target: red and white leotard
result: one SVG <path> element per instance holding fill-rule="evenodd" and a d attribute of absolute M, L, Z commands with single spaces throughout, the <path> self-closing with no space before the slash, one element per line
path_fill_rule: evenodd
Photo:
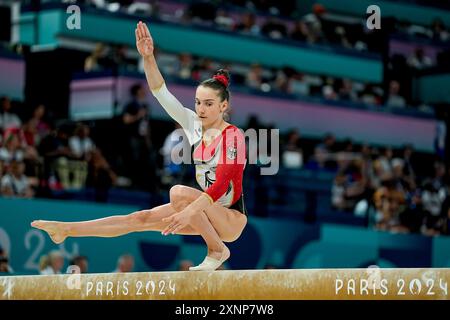
<path fill-rule="evenodd" d="M 160 88 L 152 91 L 153 94 L 170 116 L 182 126 L 191 146 L 193 146 L 193 155 L 196 171 L 196 180 L 204 192 L 210 197 L 213 202 L 217 201 L 225 207 L 230 207 L 238 201 L 242 199 L 242 187 L 243 173 L 246 163 L 246 158 L 245 139 L 243 134 L 238 128 L 233 125 L 227 126 L 210 144 L 206 146 L 202 138 L 203 137 L 202 124 L 200 119 L 195 112 L 183 106 L 169 91 L 164 83 Z"/>

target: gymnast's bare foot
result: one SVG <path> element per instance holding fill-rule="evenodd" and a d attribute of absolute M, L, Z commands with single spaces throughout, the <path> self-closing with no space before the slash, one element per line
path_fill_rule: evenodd
<path fill-rule="evenodd" d="M 32 228 L 33 227 L 42 230 L 48 233 L 48 234 L 53 242 L 57 244 L 62 243 L 67 237 L 67 235 L 60 222 L 50 221 L 40 220 L 36 220 L 31 223 Z"/>

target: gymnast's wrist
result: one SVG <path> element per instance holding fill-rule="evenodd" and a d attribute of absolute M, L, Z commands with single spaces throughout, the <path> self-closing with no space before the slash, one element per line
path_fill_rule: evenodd
<path fill-rule="evenodd" d="M 144 56 L 142 56 L 142 59 L 146 62 L 153 62 L 151 61 L 156 60 L 155 57 L 153 50 L 152 52 Z"/>
<path fill-rule="evenodd" d="M 209 205 L 212 205 L 214 202 L 213 198 L 208 194 L 208 193 L 204 192 L 202 194 L 208 201 Z"/>

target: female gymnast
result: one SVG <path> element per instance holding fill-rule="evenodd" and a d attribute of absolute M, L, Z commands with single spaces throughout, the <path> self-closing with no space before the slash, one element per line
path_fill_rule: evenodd
<path fill-rule="evenodd" d="M 158 231 L 165 235 L 173 234 L 186 235 L 200 235 L 206 243 L 208 252 L 203 262 L 197 266 L 191 267 L 190 270 L 214 271 L 230 257 L 230 252 L 224 242 L 232 242 L 239 238 L 247 223 L 247 218 L 243 198 L 242 181 L 246 160 L 245 137 L 238 128 L 223 120 L 229 105 L 229 76 L 227 70 L 220 70 L 210 79 L 204 81 L 197 87 L 195 97 L 195 112 L 183 106 L 169 91 L 159 70 L 153 53 L 154 43 L 146 24 L 139 22 L 135 31 L 138 52 L 143 58 L 146 78 L 151 92 L 170 116 L 182 126 L 192 148 L 196 171 L 196 179 L 202 190 L 176 184 L 170 190 L 170 203 L 147 210 L 138 211 L 125 215 L 112 216 L 94 220 L 78 222 L 67 222 L 36 220 L 31 225 L 48 233 L 53 242 L 61 243 L 68 237 L 115 237 L 133 232 Z"/>

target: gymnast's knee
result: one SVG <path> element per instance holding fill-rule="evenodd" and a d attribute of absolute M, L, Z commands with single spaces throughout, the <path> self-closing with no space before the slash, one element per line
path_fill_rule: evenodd
<path fill-rule="evenodd" d="M 236 241 L 241 236 L 242 232 L 240 232 L 238 233 L 233 235 L 229 235 L 221 237 L 221 239 L 223 242 L 230 243 Z"/>
<path fill-rule="evenodd" d="M 178 211 L 182 210 L 194 200 L 190 195 L 189 191 L 188 193 L 188 188 L 182 185 L 174 185 L 170 190 L 169 192 L 170 200 L 171 205 Z"/>

